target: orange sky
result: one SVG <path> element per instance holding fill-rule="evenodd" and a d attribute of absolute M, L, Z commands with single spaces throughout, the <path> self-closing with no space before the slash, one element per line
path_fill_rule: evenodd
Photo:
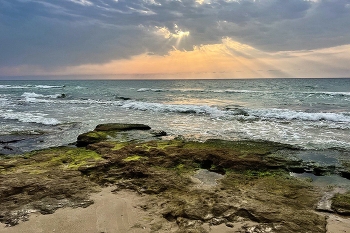
<path fill-rule="evenodd" d="M 46 70 L 33 66 L 21 66 L 13 68 L 2 68 L 1 73 L 11 75 L 89 75 L 113 75 L 123 78 L 184 78 L 259 78 L 282 77 L 326 77 L 330 75 L 334 75 L 334 69 L 339 70 L 338 77 L 346 77 L 348 68 L 350 46 L 349 45 L 309 51 L 288 51 L 272 53 L 264 52 L 254 48 L 248 45 L 236 42 L 229 38 L 224 38 L 220 44 L 195 46 L 192 51 L 178 50 L 174 47 L 168 54 L 163 56 L 157 55 L 150 55 L 146 53 L 126 59 L 113 60 L 104 64 L 88 64 L 76 66 L 61 67 L 53 70 Z"/>
<path fill-rule="evenodd" d="M 89 78 L 157 79 L 172 78 L 268 78 L 291 77 L 299 78 L 308 77 L 350 77 L 350 29 L 350 0 L 265 0 L 261 1 L 249 0 L 88 0 L 47 1 L 43 0 L 1 0 L 0 15 L 0 77 L 5 79 L 14 76 L 40 76 L 39 78 Z"/>

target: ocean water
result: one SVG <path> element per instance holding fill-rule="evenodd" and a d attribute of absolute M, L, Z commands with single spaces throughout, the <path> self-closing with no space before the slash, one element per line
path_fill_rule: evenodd
<path fill-rule="evenodd" d="M 65 145 L 75 141 L 79 134 L 93 129 L 97 124 L 110 122 L 137 123 L 147 124 L 154 129 L 161 129 L 174 136 L 181 135 L 188 138 L 199 140 L 214 138 L 233 140 L 248 139 L 266 140 L 290 144 L 303 148 L 321 150 L 333 148 L 350 151 L 350 79 L 257 79 L 255 80 L 178 80 L 156 81 L 119 81 L 112 80 L 80 81 L 0 81 L 0 141 L 4 142 L 13 136 L 16 140 L 24 138 L 29 139 L 21 145 L 21 141 L 17 142 L 21 151 L 25 151 L 53 146 Z"/>

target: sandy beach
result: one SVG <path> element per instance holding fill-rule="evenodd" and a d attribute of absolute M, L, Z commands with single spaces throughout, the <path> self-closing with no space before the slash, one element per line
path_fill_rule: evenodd
<path fill-rule="evenodd" d="M 142 233 L 148 232 L 205 233 L 263 233 L 267 232 L 290 233 L 299 232 L 303 233 L 316 232 L 330 233 L 349 232 L 350 227 L 349 210 L 349 194 L 316 187 L 308 180 L 291 177 L 288 171 L 306 168 L 300 161 L 291 161 L 275 153 L 282 150 L 290 153 L 296 149 L 286 145 L 270 142 L 209 140 L 202 142 L 175 140 L 163 140 L 134 143 L 113 141 L 107 141 L 108 135 L 128 135 L 133 138 L 138 135 L 151 137 L 152 132 L 146 130 L 144 125 L 136 125 L 113 123 L 96 126 L 95 130 L 79 135 L 77 142 L 84 145 L 83 147 L 68 147 L 50 148 L 34 152 L 26 156 L 3 159 L 0 164 L 2 170 L 0 176 L 0 221 L 0 233 L 22 232 L 27 233 L 49 232 Z M 115 129 L 125 130 L 120 132 Z"/>
<path fill-rule="evenodd" d="M 34 213 L 30 215 L 29 220 L 12 227 L 7 227 L 3 224 L 0 225 L 0 233 L 35 233 L 58 232 L 70 232 L 81 233 L 85 232 L 108 233 L 123 233 L 166 232 L 175 232 L 178 228 L 168 223 L 163 222 L 169 226 L 167 231 L 162 230 L 160 231 L 152 229 L 151 223 L 158 222 L 162 222 L 161 215 L 155 210 L 145 211 L 140 207 L 147 202 L 148 196 L 142 196 L 134 192 L 122 190 L 123 191 L 113 192 L 113 187 L 102 188 L 101 192 L 91 194 L 91 198 L 95 203 L 85 208 L 63 208 L 58 210 L 53 214 L 43 215 L 39 213 Z M 343 233 L 350 232 L 350 219 L 331 214 L 327 214 L 328 218 L 327 223 L 327 233 Z M 228 233 L 241 232 L 241 227 L 245 225 L 250 227 L 253 233 L 256 225 L 252 221 L 243 221 L 236 223 L 233 226 L 229 227 L 224 224 L 215 225 L 204 224 L 203 228 L 212 233 Z"/>
<path fill-rule="evenodd" d="M 92 194 L 91 198 L 95 203 L 85 208 L 64 208 L 57 210 L 54 214 L 44 215 L 37 213 L 32 213 L 28 221 L 24 222 L 12 227 L 7 227 L 3 224 L 1 225 L 0 232 L 8 233 L 15 232 L 31 233 L 48 232 L 74 232 L 78 233 L 83 232 L 96 232 L 100 233 L 105 232 L 127 232 L 134 233 L 149 232 L 150 230 L 147 224 L 148 217 L 146 212 L 142 211 L 138 206 L 142 204 L 144 198 L 133 192 L 125 191 L 121 191 L 116 194 L 112 192 L 113 188 L 109 187 L 107 188 L 103 188 L 101 192 Z"/>

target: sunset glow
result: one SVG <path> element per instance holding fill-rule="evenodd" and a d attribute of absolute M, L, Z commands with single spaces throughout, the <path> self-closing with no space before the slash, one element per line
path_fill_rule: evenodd
<path fill-rule="evenodd" d="M 350 32 L 341 27 L 350 23 L 350 9 L 346 0 L 337 0 L 331 4 L 324 0 L 316 1 L 297 0 L 292 3 L 286 3 L 277 0 L 259 1 L 246 0 L 242 1 L 218 1 L 196 0 L 160 1 L 154 0 L 118 1 L 107 0 L 99 1 L 54 1 L 49 3 L 40 0 L 27 2 L 25 6 L 41 9 L 42 14 L 34 15 L 28 9 L 21 19 L 23 23 L 11 20 L 9 25 L 0 23 L 0 39 L 1 45 L 0 73 L 1 77 L 44 75 L 115 75 L 115 77 L 133 78 L 133 76 L 149 78 L 257 78 L 280 77 L 348 77 L 350 73 L 348 63 L 350 59 Z M 25 4 L 21 1 L 10 1 L 4 0 L 0 16 L 1 22 L 5 22 L 16 16 L 14 9 Z M 278 10 L 279 14 L 270 14 L 273 9 Z M 24 19 L 32 17 L 31 22 Z M 51 33 L 45 33 L 49 27 Z"/>

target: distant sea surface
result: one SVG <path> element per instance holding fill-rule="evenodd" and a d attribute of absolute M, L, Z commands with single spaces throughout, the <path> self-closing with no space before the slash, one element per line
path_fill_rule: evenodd
<path fill-rule="evenodd" d="M 188 138 L 199 140 L 214 138 L 233 140 L 250 139 L 267 140 L 295 145 L 307 149 L 324 149 L 335 148 L 350 151 L 350 79 L 257 79 L 255 80 L 187 80 L 165 81 L 50 81 L 0 81 L 0 137 L 5 138 L 3 142 L 17 137 L 28 137 L 32 143 L 23 143 L 21 150 L 26 151 L 53 146 L 65 145 L 75 141 L 79 134 L 93 129 L 98 124 L 112 122 L 147 124 L 154 129 L 164 130 L 170 135 L 182 135 Z"/>

